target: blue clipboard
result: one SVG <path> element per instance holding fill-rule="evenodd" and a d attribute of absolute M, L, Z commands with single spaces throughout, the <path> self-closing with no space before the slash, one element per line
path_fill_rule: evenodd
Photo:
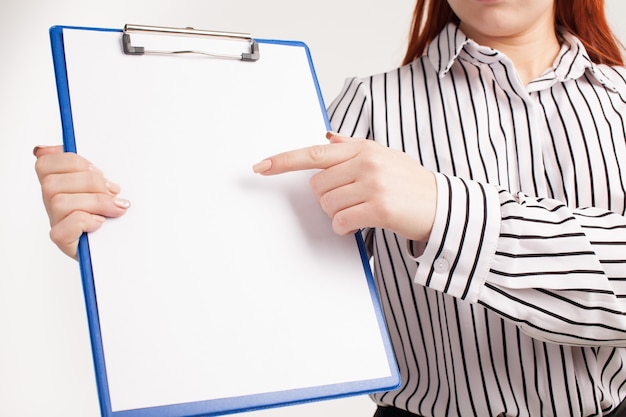
<path fill-rule="evenodd" d="M 126 215 L 79 241 L 79 260 L 101 412 L 103 417 L 171 417 L 220 415 L 389 390 L 399 386 L 399 376 L 361 235 L 337 237 L 308 200 L 301 176 L 267 186 L 267 180 L 238 171 L 240 154 L 253 153 L 252 159 L 311 143 L 308 137 L 299 143 L 290 122 L 300 127 L 311 121 L 319 138 L 330 127 L 308 47 L 303 42 L 254 39 L 243 34 L 138 26 L 117 29 L 53 26 L 50 33 L 65 151 L 83 154 L 125 185 L 133 206 Z M 138 44 L 156 34 L 156 41 L 195 42 L 190 48 L 170 45 L 147 57 L 151 50 Z M 185 208 L 158 199 L 164 187 L 193 201 Z M 224 50 L 207 52 L 200 49 L 226 40 L 231 43 Z M 142 225 L 159 208 L 159 228 Z M 188 217 L 200 217 L 198 228 L 186 234 Z M 217 130 L 222 122 L 231 140 L 211 141 L 225 132 Z M 203 194 L 220 195 L 227 209 Z M 247 81 L 230 80 L 241 68 Z M 201 164 L 207 165 L 232 174 L 217 175 Z M 233 255 L 238 241 L 248 252 Z M 207 112 L 210 120 L 193 124 Z M 249 140 L 250 131 L 262 140 Z M 256 159 L 240 163 L 249 168 Z M 198 183 L 190 178 L 205 175 Z M 244 52 L 232 54 L 243 45 Z M 316 257 L 307 262 L 309 252 Z"/>

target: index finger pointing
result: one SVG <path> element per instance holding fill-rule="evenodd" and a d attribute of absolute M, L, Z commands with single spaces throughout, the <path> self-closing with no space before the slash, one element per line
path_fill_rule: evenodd
<path fill-rule="evenodd" d="M 253 172 L 265 175 L 271 175 L 294 171 L 313 169 L 325 169 L 348 160 L 355 156 L 357 150 L 349 143 L 334 143 L 308 147 L 277 154 L 261 161 L 253 166 Z"/>

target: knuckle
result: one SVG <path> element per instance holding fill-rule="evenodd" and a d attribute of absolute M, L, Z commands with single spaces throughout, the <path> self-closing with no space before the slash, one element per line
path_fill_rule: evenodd
<path fill-rule="evenodd" d="M 59 227 L 55 226 L 54 226 L 50 229 L 49 236 L 51 240 L 51 241 L 58 245 L 61 240 L 62 240 L 61 236 L 61 232 L 59 231 Z"/>
<path fill-rule="evenodd" d="M 381 159 L 376 157 L 375 153 L 369 152 L 364 152 L 360 158 L 361 168 L 364 172 L 379 171 L 383 166 Z"/>
<path fill-rule="evenodd" d="M 394 208 L 391 203 L 385 200 L 379 200 L 374 202 L 374 205 L 376 216 L 381 224 L 385 225 L 389 224 L 393 216 Z"/>
<path fill-rule="evenodd" d="M 58 224 L 52 227 L 51 227 L 49 235 L 51 240 L 58 246 L 62 246 L 67 242 L 68 238 L 66 229 L 65 229 Z"/>
<path fill-rule="evenodd" d="M 49 205 L 51 212 L 57 214 L 63 211 L 63 210 L 68 204 L 68 196 L 61 193 L 57 193 L 52 195 L 48 197 Z"/>
<path fill-rule="evenodd" d="M 38 158 L 35 163 L 35 171 L 40 179 L 41 182 L 41 177 L 43 173 L 44 171 L 45 173 L 46 159 L 48 158 L 42 157 Z"/>
<path fill-rule="evenodd" d="M 92 170 L 87 172 L 85 179 L 87 189 L 92 190 L 99 190 L 103 188 L 105 182 L 102 176 L 97 172 Z"/>
<path fill-rule="evenodd" d="M 332 225 L 334 232 L 340 235 L 345 235 L 351 229 L 350 224 L 350 217 L 344 212 L 342 211 L 337 213 L 333 216 Z"/>
<path fill-rule="evenodd" d="M 364 185 L 369 192 L 370 199 L 374 201 L 381 200 L 388 189 L 389 185 L 384 179 L 382 175 L 369 175 L 364 181 Z"/>
<path fill-rule="evenodd" d="M 312 176 L 311 177 L 309 181 L 309 185 L 312 191 L 317 195 L 321 185 L 320 182 L 321 182 L 320 173 L 319 173 Z"/>
<path fill-rule="evenodd" d="M 93 195 L 95 202 L 96 206 L 100 208 L 104 208 L 107 207 L 112 204 L 112 200 L 110 196 L 104 194 L 98 193 L 94 194 Z"/>
<path fill-rule="evenodd" d="M 324 212 L 329 213 L 330 210 L 332 206 L 332 200 L 328 193 L 324 193 L 319 199 L 319 203 L 321 207 Z"/>
<path fill-rule="evenodd" d="M 326 149 L 327 149 L 325 145 L 315 145 L 307 149 L 309 150 L 308 151 L 309 157 L 313 162 L 318 162 L 323 160 L 326 155 Z"/>
<path fill-rule="evenodd" d="M 81 171 L 85 171 L 90 169 L 90 164 L 82 157 L 75 153 L 71 153 L 67 153 L 72 169 L 76 172 Z"/>
<path fill-rule="evenodd" d="M 44 201 L 50 200 L 51 198 L 54 194 L 55 186 L 54 188 L 55 183 L 51 178 L 50 176 L 45 176 L 40 178 L 40 181 L 42 193 Z"/>
<path fill-rule="evenodd" d="M 70 213 L 61 221 L 51 227 L 50 232 L 50 237 L 53 242 L 60 246 L 62 245 L 66 245 L 78 239 L 84 230 L 85 230 L 89 220 L 89 213 L 78 210 Z"/>
<path fill-rule="evenodd" d="M 380 215 L 381 218 L 385 221 L 386 221 L 392 216 L 393 208 L 391 205 L 385 202 L 381 202 L 379 205 L 378 211 Z"/>

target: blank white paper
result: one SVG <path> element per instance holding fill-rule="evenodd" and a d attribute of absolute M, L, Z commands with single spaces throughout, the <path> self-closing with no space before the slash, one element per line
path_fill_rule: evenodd
<path fill-rule="evenodd" d="M 122 184 L 122 195 L 133 203 L 127 214 L 88 236 L 104 354 L 113 411 L 241 396 L 388 377 L 392 374 L 371 292 L 354 236 L 337 236 L 309 189 L 310 171 L 265 178 L 252 172 L 251 165 L 274 153 L 325 142 L 325 120 L 304 46 L 260 43 L 260 60 L 255 63 L 190 56 L 127 56 L 121 52 L 121 33 L 64 29 L 64 41 L 77 152 L 92 161 L 112 181 Z M 194 40 L 198 47 L 211 47 L 211 41 Z"/>

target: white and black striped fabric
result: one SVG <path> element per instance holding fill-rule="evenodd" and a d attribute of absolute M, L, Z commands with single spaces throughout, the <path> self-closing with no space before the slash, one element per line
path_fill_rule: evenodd
<path fill-rule="evenodd" d="M 451 24 L 429 46 L 426 54 L 409 65 L 383 74 L 347 80 L 343 90 L 328 109 L 333 129 L 345 135 L 371 139 L 407 153 L 437 174 L 438 204 L 434 228 L 427 246 L 409 241 L 387 230 L 368 230 L 366 240 L 371 243 L 375 277 L 402 377 L 400 389 L 372 396 L 378 404 L 395 406 L 422 416 L 602 416 L 618 405 L 626 394 L 626 69 L 592 64 L 582 44 L 568 33 L 561 33 L 562 49 L 554 68 L 524 87 L 509 59 L 495 50 L 477 45 Z"/>

